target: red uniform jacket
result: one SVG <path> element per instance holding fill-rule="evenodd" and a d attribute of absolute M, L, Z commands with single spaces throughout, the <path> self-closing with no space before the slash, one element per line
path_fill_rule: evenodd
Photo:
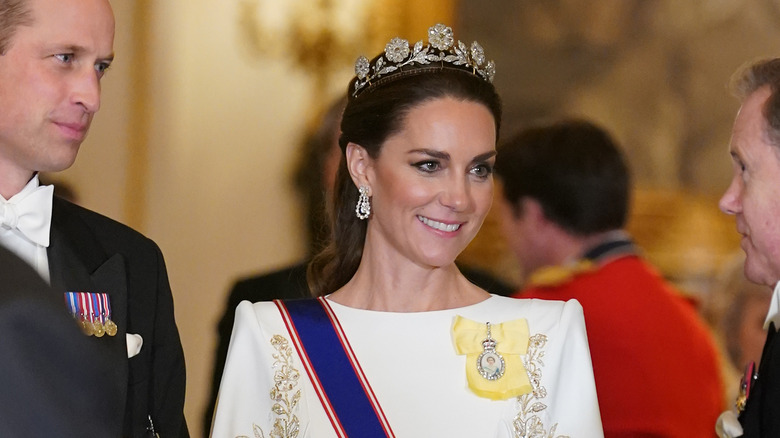
<path fill-rule="evenodd" d="M 713 437 L 715 421 L 724 407 L 723 392 L 718 356 L 712 336 L 689 301 L 662 279 L 652 267 L 630 250 L 618 255 L 594 260 L 591 268 L 582 270 L 566 279 L 559 278 L 559 285 L 531 286 L 517 293 L 515 297 L 563 300 L 576 298 L 583 307 L 605 437 Z"/>

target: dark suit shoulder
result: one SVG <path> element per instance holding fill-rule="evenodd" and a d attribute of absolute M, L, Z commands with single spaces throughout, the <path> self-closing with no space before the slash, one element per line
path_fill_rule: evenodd
<path fill-rule="evenodd" d="M 253 302 L 277 299 L 302 298 L 308 296 L 308 286 L 306 280 L 307 262 L 303 262 L 279 270 L 243 278 L 236 282 L 231 291 L 229 299 L 230 304 L 235 303 L 231 308 L 235 308 L 240 301 L 247 300 Z"/>
<path fill-rule="evenodd" d="M 774 323 L 771 323 L 767 332 L 767 336 L 758 370 L 758 380 L 754 383 L 744 411 L 740 415 L 739 419 L 744 431 L 742 436 L 746 438 L 759 437 L 774 437 L 780 434 L 780 383 L 780 336 L 777 332 Z"/>
<path fill-rule="evenodd" d="M 151 245 L 155 245 L 153 241 L 142 234 L 128 226 L 101 214 L 55 196 L 53 204 L 53 212 L 52 221 L 58 223 L 66 224 L 71 226 L 76 225 L 79 220 L 101 239 L 101 241 L 105 240 L 119 244 Z"/>
<path fill-rule="evenodd" d="M 173 300 L 163 256 L 155 242 L 124 224 L 55 196 L 53 203 L 51 241 L 49 256 L 53 284 L 56 278 L 66 290 L 106 290 L 113 294 L 111 299 L 113 312 L 117 315 L 117 322 L 126 332 L 140 335 L 145 340 L 141 351 L 126 363 L 129 367 L 123 380 L 128 383 L 124 436 L 138 436 L 146 430 L 150 415 L 161 436 L 188 436 L 183 414 L 185 383 L 185 366 L 182 348 L 174 317 Z M 126 361 L 126 348 L 116 355 Z M 153 400 L 166 400 L 157 405 Z"/>

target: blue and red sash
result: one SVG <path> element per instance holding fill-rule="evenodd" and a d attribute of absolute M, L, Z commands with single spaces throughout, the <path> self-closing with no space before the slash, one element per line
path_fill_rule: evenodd
<path fill-rule="evenodd" d="M 338 437 L 391 437 L 395 436 L 332 309 L 323 297 L 313 299 L 291 300 L 284 301 L 275 300 L 298 354 Z"/>

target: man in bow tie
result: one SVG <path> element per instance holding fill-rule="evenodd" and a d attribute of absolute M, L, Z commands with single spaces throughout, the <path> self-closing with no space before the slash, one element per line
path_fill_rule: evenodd
<path fill-rule="evenodd" d="M 732 80 L 732 89 L 742 104 L 734 122 L 729 150 L 732 159 L 733 179 L 720 201 L 720 208 L 724 213 L 736 216 L 736 229 L 742 236 L 741 247 L 745 254 L 744 273 L 748 280 L 775 289 L 764 324 L 767 336 L 757 373 L 750 372 L 746 377 L 742 395 L 747 397 L 739 417 L 739 425 L 729 423 L 727 415 L 722 416 L 719 433 L 723 436 L 768 437 L 780 436 L 780 340 L 776 334 L 780 324 L 780 58 L 759 61 L 739 71 Z"/>
<path fill-rule="evenodd" d="M 166 437 L 189 436 L 183 415 L 185 374 L 183 353 L 173 314 L 173 302 L 162 254 L 155 243 L 133 230 L 105 217 L 53 196 L 51 186 L 39 186 L 38 171 L 62 171 L 72 165 L 100 104 L 100 82 L 113 59 L 114 17 L 108 0 L 0 0 L 0 183 L 0 243 L 31 265 L 60 294 L 59 299 L 80 323 L 89 340 L 111 363 L 101 371 L 121 384 L 121 392 L 113 403 L 110 436 L 137 437 L 148 436 L 152 431 Z M 87 431 L 91 419 L 84 418 L 85 436 L 95 436 Z M 84 361 L 92 360 L 85 351 Z"/>

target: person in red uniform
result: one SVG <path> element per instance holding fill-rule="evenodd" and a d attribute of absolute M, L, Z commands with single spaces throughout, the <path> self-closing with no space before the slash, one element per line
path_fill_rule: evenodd
<path fill-rule="evenodd" d="M 716 420 L 725 403 L 718 355 L 713 338 L 692 304 L 657 272 L 641 255 L 624 228 L 628 212 L 630 177 L 623 157 L 608 133 L 590 122 L 578 120 L 564 120 L 550 124 L 534 126 L 522 131 L 498 149 L 496 172 L 503 186 L 500 202 L 503 231 L 528 276 L 524 288 L 516 293 L 516 297 L 562 300 L 577 299 L 583 307 L 605 437 L 713 437 Z"/>

